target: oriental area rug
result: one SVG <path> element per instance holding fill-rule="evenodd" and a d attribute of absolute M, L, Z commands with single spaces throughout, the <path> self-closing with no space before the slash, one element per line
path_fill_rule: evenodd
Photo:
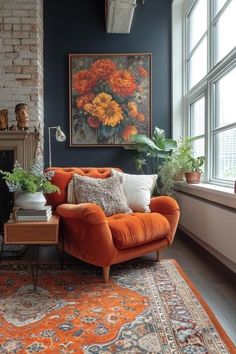
<path fill-rule="evenodd" d="M 103 283 L 100 269 L 92 266 L 80 265 L 67 266 L 63 269 L 56 265 L 48 266 L 44 265 L 40 266 L 37 291 L 33 290 L 30 268 L 25 265 L 1 265 L 0 270 L 0 353 L 59 353 L 63 354 L 80 353 L 107 354 L 111 353 L 136 354 L 140 353 L 157 354 L 182 353 L 189 354 L 200 353 L 217 354 L 236 353 L 236 349 L 219 324 L 212 313 L 199 294 L 175 261 L 171 260 L 164 260 L 159 263 L 125 263 L 111 267 L 111 276 L 108 284 Z"/>

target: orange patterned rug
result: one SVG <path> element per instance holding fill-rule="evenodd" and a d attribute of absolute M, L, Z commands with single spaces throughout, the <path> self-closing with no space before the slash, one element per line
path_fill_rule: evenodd
<path fill-rule="evenodd" d="M 40 266 L 37 292 L 33 290 L 31 274 L 29 267 L 22 265 L 8 266 L 1 266 L 0 271 L 0 353 L 59 353 L 63 354 L 76 353 L 91 353 L 95 354 L 124 353 L 128 354 L 151 353 L 217 354 L 236 353 L 236 349 L 221 327 L 208 307 L 175 261 L 165 260 L 160 263 L 144 263 L 136 265 L 128 263 L 111 267 L 111 280 L 106 285 L 102 281 L 102 277 L 98 268 L 84 265 L 68 266 L 63 271 L 58 265 Z"/>

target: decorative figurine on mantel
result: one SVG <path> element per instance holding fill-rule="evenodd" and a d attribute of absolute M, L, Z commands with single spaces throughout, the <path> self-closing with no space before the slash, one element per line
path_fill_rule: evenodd
<path fill-rule="evenodd" d="M 0 129 L 1 131 L 5 131 L 8 130 L 8 110 L 6 109 L 2 109 L 4 110 L 0 110 Z"/>
<path fill-rule="evenodd" d="M 29 107 L 27 104 L 23 103 L 20 103 L 15 106 L 15 110 L 17 125 L 17 130 L 24 131 L 28 131 L 29 129 L 28 125 L 29 119 Z"/>

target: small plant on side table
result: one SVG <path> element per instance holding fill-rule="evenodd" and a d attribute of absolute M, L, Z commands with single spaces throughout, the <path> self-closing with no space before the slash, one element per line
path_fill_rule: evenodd
<path fill-rule="evenodd" d="M 25 209 L 38 209 L 42 208 L 46 204 L 46 200 L 43 194 L 46 193 L 52 193 L 60 191 L 58 187 L 52 184 L 50 181 L 54 174 L 54 172 L 50 171 L 46 173 L 44 172 L 42 163 L 36 163 L 28 170 L 23 169 L 20 164 L 16 162 L 12 171 L 4 171 L 0 170 L 0 174 L 2 174 L 4 180 L 5 180 L 10 192 L 21 192 L 21 195 L 18 194 L 15 200 L 15 206 Z"/>

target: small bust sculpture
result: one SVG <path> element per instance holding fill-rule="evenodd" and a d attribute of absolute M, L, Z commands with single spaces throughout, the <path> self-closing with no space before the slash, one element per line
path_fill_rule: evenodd
<path fill-rule="evenodd" d="M 29 119 L 29 107 L 27 104 L 23 103 L 20 103 L 15 106 L 15 110 L 17 125 L 17 130 L 24 131 L 30 130 L 29 129 L 28 125 Z"/>
<path fill-rule="evenodd" d="M 1 131 L 6 130 L 8 130 L 8 110 L 6 109 L 2 109 L 4 110 L 0 110 L 0 129 Z"/>

